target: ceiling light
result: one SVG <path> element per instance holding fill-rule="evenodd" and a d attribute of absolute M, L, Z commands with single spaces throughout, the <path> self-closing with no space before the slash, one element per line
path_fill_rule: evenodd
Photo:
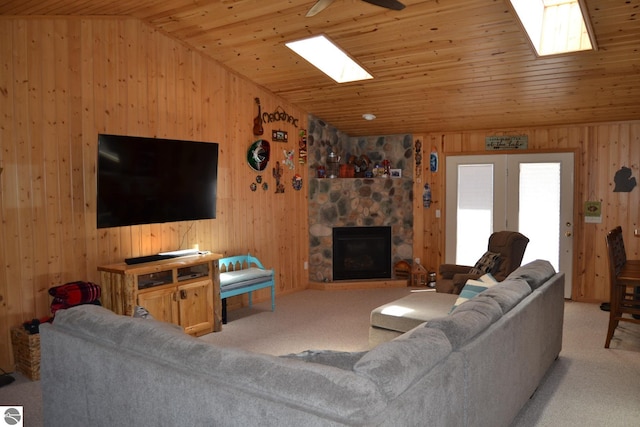
<path fill-rule="evenodd" d="M 595 38 L 586 18 L 586 8 L 582 0 L 510 0 L 510 1 L 536 52 L 540 56 L 595 49 Z"/>
<path fill-rule="evenodd" d="M 366 120 L 370 120 L 369 121 L 376 119 L 376 116 L 374 114 L 366 113 L 361 116 Z"/>
<path fill-rule="evenodd" d="M 317 68 L 339 83 L 371 79 L 374 77 L 365 70 L 353 60 L 343 51 L 323 35 L 322 35 L 287 43 L 286 46 L 295 52 Z"/>

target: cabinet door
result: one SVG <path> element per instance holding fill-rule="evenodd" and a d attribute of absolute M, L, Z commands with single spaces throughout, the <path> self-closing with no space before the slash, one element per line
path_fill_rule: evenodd
<path fill-rule="evenodd" d="M 213 282 L 209 279 L 189 283 L 178 286 L 178 303 L 180 320 L 180 324 L 185 330 L 185 332 L 194 335 L 200 335 L 213 332 L 213 320 L 214 316 L 213 309 Z"/>
<path fill-rule="evenodd" d="M 138 297 L 138 304 L 148 310 L 151 315 L 157 320 L 177 324 L 179 323 L 179 319 L 176 299 L 175 296 L 175 288 L 171 287 L 157 290 L 148 290 L 143 292 L 139 292 Z"/>

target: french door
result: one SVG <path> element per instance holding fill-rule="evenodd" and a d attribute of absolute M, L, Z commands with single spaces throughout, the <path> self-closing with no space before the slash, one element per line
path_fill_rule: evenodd
<path fill-rule="evenodd" d="M 446 239 L 445 262 L 472 266 L 487 249 L 488 238 L 494 231 L 507 230 L 519 231 L 530 239 L 523 260 L 523 264 L 538 259 L 549 260 L 556 270 L 565 272 L 565 298 L 571 298 L 573 250 L 573 191 L 574 153 L 542 153 L 538 154 L 524 154 L 461 156 L 447 156 L 446 161 Z"/>

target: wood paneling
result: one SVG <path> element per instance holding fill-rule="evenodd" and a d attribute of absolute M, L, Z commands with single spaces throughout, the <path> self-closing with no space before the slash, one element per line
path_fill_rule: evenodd
<path fill-rule="evenodd" d="M 0 167 L 4 168 L 0 179 L 0 259 L 0 367 L 10 371 L 10 328 L 32 318 L 50 315 L 48 288 L 78 279 L 99 282 L 97 265 L 121 262 L 124 258 L 194 246 L 228 255 L 251 252 L 277 272 L 278 293 L 292 292 L 308 285 L 303 265 L 308 249 L 306 226 L 307 168 L 297 163 L 294 170 L 284 169 L 285 192 L 277 195 L 270 167 L 262 174 L 270 189 L 251 192 L 250 185 L 258 175 L 247 166 L 247 148 L 257 138 L 252 135 L 253 118 L 257 115 L 254 98 L 259 97 L 264 108 L 271 111 L 280 106 L 299 120 L 300 128 L 307 126 L 305 112 L 136 19 L 60 18 L 12 19 L 0 18 Z M 96 182 L 97 136 L 99 132 L 218 142 L 220 146 L 217 219 L 105 229 L 96 229 Z M 265 126 L 266 139 L 273 128 L 288 131 L 289 143 L 272 143 L 272 163 L 284 161 L 283 149 L 297 150 L 298 127 L 282 122 Z M 294 173 L 303 175 L 303 191 L 295 191 L 290 184 Z M 268 292 L 258 292 L 256 299 L 268 299 Z"/>
<path fill-rule="evenodd" d="M 459 0 L 455 1 L 403 0 L 406 8 L 401 11 L 390 11 L 359 0 L 336 0 L 326 10 L 311 18 L 304 17 L 315 0 L 237 0 L 215 1 L 171 0 L 91 0 L 5 0 L 0 6 L 0 15 L 105 15 L 135 17 L 162 31 L 321 119 L 351 136 L 402 134 L 424 135 L 431 132 L 513 127 L 526 127 L 629 120 L 637 120 L 640 114 L 640 26 L 637 19 L 639 0 L 584 0 L 599 50 L 537 58 L 507 0 Z M 324 33 L 357 60 L 375 77 L 371 80 L 338 85 L 285 47 L 285 42 Z M 167 63 L 167 74 L 154 76 L 160 83 L 175 73 L 189 72 L 189 66 L 177 65 L 182 51 L 160 49 L 154 52 L 138 51 L 138 55 L 149 55 Z M 112 48 L 119 51 L 128 49 L 131 39 L 120 39 Z M 127 92 L 125 80 L 120 80 L 119 89 L 105 95 L 120 96 Z M 163 94 L 176 90 L 167 84 L 153 108 L 163 106 Z M 167 121 L 157 125 L 167 132 L 180 123 Z M 374 113 L 378 118 L 371 123 L 362 119 L 363 113 Z M 172 99 L 182 105 L 183 99 Z"/>
<path fill-rule="evenodd" d="M 628 259 L 640 259 L 640 238 L 634 236 L 633 230 L 640 228 L 640 187 L 626 193 L 613 191 L 615 173 L 623 166 L 630 167 L 636 180 L 640 180 L 640 121 L 629 122 L 517 129 L 461 132 L 448 132 L 425 135 L 425 157 L 433 147 L 440 153 L 441 167 L 437 173 L 428 172 L 428 162 L 423 173 L 424 179 L 432 185 L 433 203 L 431 209 L 423 209 L 416 215 L 421 215 L 424 221 L 422 252 L 423 264 L 435 272 L 444 259 L 445 238 L 444 233 L 447 214 L 444 201 L 445 189 L 444 157 L 448 154 L 467 153 L 485 153 L 485 136 L 510 134 L 515 135 L 528 135 L 529 149 L 533 151 L 575 151 L 575 186 L 574 267 L 574 288 L 572 298 L 579 301 L 592 302 L 606 301 L 609 297 L 605 240 L 606 233 L 618 225 L 622 225 Z M 602 201 L 603 216 L 601 224 L 584 223 L 584 201 Z M 441 209 L 442 218 L 436 218 L 435 209 Z"/>
<path fill-rule="evenodd" d="M 72 280 L 99 280 L 96 266 L 135 256 L 198 245 L 225 255 L 250 252 L 277 271 L 277 292 L 281 294 L 306 288 L 308 279 L 303 265 L 308 253 L 307 168 L 297 164 L 295 170 L 284 169 L 285 194 L 275 194 L 275 183 L 269 168 L 263 175 L 270 189 L 251 192 L 249 187 L 256 177 L 246 164 L 246 149 L 256 139 L 251 132 L 255 110 L 254 97 L 260 97 L 263 110 L 272 111 L 280 106 L 300 120 L 300 128 L 306 127 L 306 111 L 136 19 L 103 18 L 0 18 L 0 199 L 0 367 L 11 369 L 9 327 L 49 313 L 48 288 Z M 465 115 L 456 115 L 457 131 L 445 119 L 439 128 L 437 111 L 455 109 L 445 96 L 457 97 L 454 84 L 435 103 L 434 115 L 423 119 L 438 131 L 412 132 L 423 144 L 423 169 L 421 181 L 414 184 L 414 207 L 416 228 L 414 256 L 420 256 L 426 266 L 435 269 L 444 255 L 444 158 L 447 153 L 483 151 L 485 135 L 527 133 L 531 150 L 576 150 L 576 207 L 578 218 L 575 231 L 575 298 L 584 301 L 608 300 L 604 243 L 604 232 L 619 224 L 623 227 L 629 258 L 640 258 L 640 238 L 632 237 L 632 230 L 640 227 L 639 188 L 629 193 L 613 193 L 613 175 L 623 164 L 631 167 L 636 177 L 640 176 L 640 122 L 632 121 L 598 124 L 573 125 L 516 127 L 513 121 L 500 127 L 476 126 L 489 131 L 467 131 Z M 96 146 L 98 132 L 105 132 L 219 142 L 220 148 L 217 219 L 97 230 L 95 226 Z M 604 213 L 603 224 L 586 224 L 581 219 L 583 201 L 602 200 Z M 296 149 L 298 128 L 279 122 L 276 127 L 289 132 L 289 144 L 272 143 L 273 160 L 283 160 L 282 149 Z M 432 209 L 421 208 L 421 190 L 426 181 L 432 185 L 433 199 Z M 413 115 L 410 104 L 395 113 L 403 133 L 411 130 L 403 114 Z M 441 163 L 438 173 L 428 171 L 428 154 L 437 149 Z M 626 80 L 625 88 L 631 88 L 638 73 L 625 74 L 625 67 L 612 74 Z M 292 189 L 290 180 L 294 173 L 302 174 L 305 187 L 299 192 Z M 594 98 L 604 105 L 609 102 L 606 90 Z M 338 103 L 329 92 L 317 101 Z M 470 115 L 485 120 L 481 105 Z M 25 2 L 35 10 L 47 2 Z M 110 6 L 125 9 L 127 4 L 109 2 Z M 443 217 L 435 218 L 435 208 L 440 208 Z M 571 118 L 560 115 L 557 119 L 567 122 Z M 266 291 L 257 298 L 268 299 Z M 488 86 L 486 97 L 495 89 Z M 370 134 L 389 134 L 372 130 Z"/>

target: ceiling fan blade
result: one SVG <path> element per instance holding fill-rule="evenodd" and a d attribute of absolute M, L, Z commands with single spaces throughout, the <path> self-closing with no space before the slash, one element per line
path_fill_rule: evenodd
<path fill-rule="evenodd" d="M 401 10 L 405 8 L 405 5 L 400 2 L 396 0 L 362 0 L 368 3 L 389 9 L 396 10 Z"/>
<path fill-rule="evenodd" d="M 307 12 L 306 17 L 311 17 L 319 13 L 329 6 L 335 0 L 318 0 L 311 9 Z"/>

